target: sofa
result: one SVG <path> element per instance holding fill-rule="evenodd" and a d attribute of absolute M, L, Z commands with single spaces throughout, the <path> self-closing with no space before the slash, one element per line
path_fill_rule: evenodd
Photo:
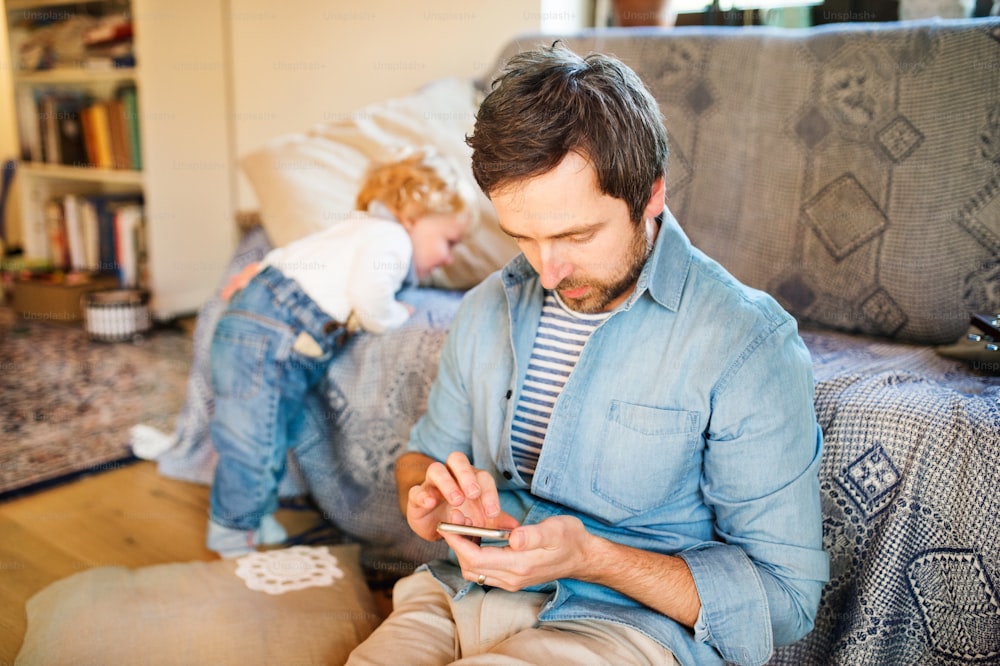
<path fill-rule="evenodd" d="M 808 29 L 692 27 L 592 30 L 559 37 L 573 50 L 613 53 L 634 68 L 661 104 L 670 138 L 667 203 L 693 242 L 747 284 L 770 292 L 796 317 L 814 363 L 816 412 L 824 434 L 821 484 L 824 542 L 832 564 L 813 632 L 796 644 L 776 649 L 771 664 L 1000 664 L 1000 355 L 946 356 L 969 329 L 970 314 L 1000 312 L 1000 19 L 837 24 Z M 282 494 L 307 494 L 342 535 L 361 544 L 362 562 L 370 571 L 406 572 L 416 563 L 442 555 L 442 545 L 424 543 L 410 534 L 397 508 L 392 467 L 425 403 L 442 342 L 463 291 L 516 252 L 497 230 L 488 201 L 479 199 L 476 227 L 456 265 L 402 296 L 418 309 L 406 326 L 382 336 L 355 335 L 307 405 L 309 426 L 296 445 Z M 258 197 L 260 225 L 247 230 L 221 283 L 271 248 L 342 218 L 365 164 L 409 143 L 432 143 L 467 168 L 469 155 L 463 141 L 493 72 L 478 80 L 437 80 L 413 94 L 277 139 L 239 161 Z M 207 426 L 212 401 L 206 361 L 211 333 L 223 305 L 216 296 L 200 310 L 187 401 L 158 469 L 167 476 L 208 483 L 215 463 Z M 497 59 L 497 66 L 515 51 L 558 38 L 551 35 L 525 35 L 511 41 Z"/>

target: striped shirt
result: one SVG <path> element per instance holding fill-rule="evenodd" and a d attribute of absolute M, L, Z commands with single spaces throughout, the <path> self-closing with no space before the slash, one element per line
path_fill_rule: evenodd
<path fill-rule="evenodd" d="M 584 314 L 571 311 L 562 302 L 554 290 L 546 293 L 539 325 L 524 382 L 513 417 L 511 437 L 512 453 L 516 468 L 523 478 L 530 483 L 538 460 L 555 403 L 578 360 L 588 338 L 611 313 Z"/>

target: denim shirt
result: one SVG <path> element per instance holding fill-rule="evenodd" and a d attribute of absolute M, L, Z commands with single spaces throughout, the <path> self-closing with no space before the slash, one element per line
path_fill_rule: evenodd
<path fill-rule="evenodd" d="M 608 587 L 566 578 L 536 589 L 553 591 L 539 617 L 541 621 L 600 619 L 632 626 L 671 649 L 682 664 L 765 663 L 774 646 L 793 642 L 811 630 L 829 563 L 822 544 L 818 475 L 822 438 L 814 413 L 811 359 L 797 332 L 796 322 L 768 295 L 744 286 L 691 244 L 669 212 L 664 211 L 656 243 L 631 296 L 592 334 L 555 406 L 530 489 L 516 470 L 510 443 L 511 422 L 538 325 L 544 293 L 535 272 L 521 255 L 467 294 L 451 327 L 425 414 L 411 432 L 410 449 L 442 461 L 455 449 L 466 453 L 475 466 L 489 471 L 497 482 L 503 509 L 527 525 L 561 514 L 577 516 L 591 533 L 621 544 L 684 558 L 693 576 L 702 606 L 695 632 Z M 470 587 L 452 563 L 433 563 L 430 570 L 459 598 Z"/>

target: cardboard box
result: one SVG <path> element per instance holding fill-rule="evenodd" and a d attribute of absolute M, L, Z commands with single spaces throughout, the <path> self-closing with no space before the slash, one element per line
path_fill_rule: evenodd
<path fill-rule="evenodd" d="M 82 298 L 85 293 L 98 290 L 118 288 L 118 281 L 115 276 L 103 275 L 87 276 L 80 282 L 58 282 L 40 279 L 15 279 L 13 285 L 13 295 L 12 304 L 15 311 L 26 318 L 60 322 L 74 322 L 82 320 L 83 316 Z"/>

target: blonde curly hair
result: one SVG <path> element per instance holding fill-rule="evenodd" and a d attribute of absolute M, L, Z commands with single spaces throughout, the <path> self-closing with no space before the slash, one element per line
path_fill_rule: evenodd
<path fill-rule="evenodd" d="M 429 214 L 456 214 L 468 209 L 469 203 L 463 194 L 458 175 L 450 163 L 432 149 L 424 148 L 408 151 L 392 161 L 374 165 L 367 173 L 356 199 L 356 209 L 367 211 L 373 202 L 380 203 L 399 219 L 415 220 Z"/>

